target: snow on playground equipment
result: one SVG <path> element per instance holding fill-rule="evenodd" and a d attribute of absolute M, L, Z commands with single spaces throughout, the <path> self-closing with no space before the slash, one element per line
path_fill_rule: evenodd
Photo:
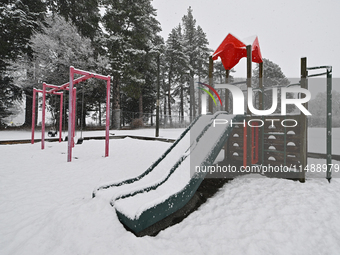
<path fill-rule="evenodd" d="M 110 114 L 110 76 L 106 76 L 77 69 L 71 66 L 70 69 L 70 81 L 60 86 L 52 85 L 43 83 L 43 89 L 39 90 L 34 88 L 33 91 L 32 123 L 32 130 L 31 143 L 34 144 L 35 116 L 35 110 L 36 92 L 42 93 L 42 97 L 43 101 L 42 106 L 42 128 L 41 145 L 41 149 L 44 149 L 45 139 L 45 122 L 46 100 L 46 94 L 60 95 L 60 108 L 59 131 L 59 142 L 61 142 L 62 124 L 63 97 L 63 93 L 57 91 L 64 90 L 69 91 L 69 107 L 68 130 L 68 146 L 67 161 L 70 162 L 72 161 L 72 149 L 75 144 L 74 139 L 75 135 L 76 101 L 76 89 L 75 85 L 81 82 L 91 78 L 95 78 L 103 80 L 106 80 L 107 84 L 106 105 L 106 116 L 105 157 L 109 156 L 109 136 Z M 74 76 L 76 74 L 81 75 L 81 77 L 75 79 Z M 46 89 L 50 88 L 50 90 Z"/>
<path fill-rule="evenodd" d="M 264 116 L 257 116 L 254 120 L 249 107 L 244 115 L 231 115 L 229 107 L 229 92 L 226 88 L 225 105 L 225 111 L 213 114 L 213 101 L 211 95 L 208 106 L 210 114 L 204 114 L 194 120 L 169 149 L 141 175 L 124 181 L 103 185 L 96 189 L 93 193 L 93 197 L 100 197 L 109 199 L 123 225 L 137 235 L 154 234 L 172 224 L 176 218 L 171 220 L 172 216 L 179 212 L 186 214 L 198 204 L 195 193 L 206 175 L 208 171 L 196 171 L 195 166 L 202 167 L 212 166 L 223 147 L 226 156 L 223 162 L 219 162 L 218 165 L 236 165 L 245 167 L 268 164 L 288 166 L 293 165 L 304 171 L 296 171 L 294 176 L 278 176 L 282 178 L 290 178 L 305 181 L 305 167 L 307 163 L 307 119 L 303 111 L 297 115 L 290 115 L 270 116 L 283 125 L 275 125 L 271 122 L 266 122 Z M 213 85 L 213 61 L 220 57 L 226 69 L 226 78 L 228 85 L 229 71 L 243 57 L 247 57 L 247 87 L 251 89 L 252 62 L 259 63 L 259 89 L 255 92 L 259 93 L 259 110 L 264 110 L 263 89 L 263 62 L 257 37 L 252 40 L 250 44 L 246 44 L 229 34 L 209 60 L 209 91 L 205 90 L 210 95 L 216 92 L 213 88 L 225 88 L 220 84 Z M 307 88 L 306 59 L 301 59 L 301 80 L 299 84 L 290 84 L 301 86 L 300 92 Z M 225 121 L 223 125 L 214 125 L 219 118 Z M 202 107 L 206 106 L 205 93 L 202 94 Z M 234 96 L 233 107 L 237 106 Z M 206 109 L 202 108 L 202 113 L 206 113 Z M 290 120 L 294 125 L 286 124 Z M 300 102 L 308 101 L 300 98 Z M 229 89 L 231 93 L 234 89 Z"/>
<path fill-rule="evenodd" d="M 332 66 L 311 67 L 307 67 L 307 58 L 301 58 L 301 79 L 299 83 L 276 87 L 281 87 L 284 92 L 296 92 L 305 94 L 305 96 L 295 100 L 294 104 L 301 110 L 300 114 L 294 115 L 286 115 L 286 106 L 287 102 L 282 101 L 282 116 L 270 115 L 272 123 L 265 121 L 268 119 L 263 116 L 254 117 L 252 113 L 255 109 L 252 104 L 252 93 L 248 97 L 248 103 L 247 116 L 245 120 L 248 123 L 255 118 L 261 121 L 259 141 L 258 145 L 254 144 L 253 135 L 248 135 L 254 127 L 247 125 L 243 132 L 234 128 L 232 137 L 225 146 L 225 157 L 231 159 L 235 162 L 239 161 L 251 167 L 254 155 L 254 146 L 260 146 L 255 150 L 259 155 L 259 160 L 258 164 L 265 165 L 271 164 L 283 166 L 289 168 L 295 168 L 295 175 L 291 171 L 288 176 L 282 175 L 279 177 L 297 179 L 304 183 L 305 179 L 305 170 L 307 166 L 307 127 L 308 101 L 310 97 L 310 93 L 308 90 L 308 77 L 323 75 L 327 74 L 327 173 L 326 177 L 330 182 L 331 176 L 331 161 L 332 157 L 331 152 L 331 115 Z M 263 87 L 263 65 L 262 61 L 258 61 L 261 57 L 259 51 L 259 44 L 256 37 L 252 45 L 246 45 L 229 33 L 210 59 L 209 66 L 209 81 L 211 87 L 213 82 L 213 61 L 220 57 L 226 70 L 226 79 L 228 84 L 229 70 L 238 62 L 241 57 L 247 56 L 247 92 L 251 93 L 252 72 L 251 63 L 255 62 L 259 63 L 259 89 L 252 90 L 258 93 L 259 97 L 259 103 L 258 108 L 260 112 L 264 110 L 264 102 L 263 97 L 264 91 L 268 89 Z M 229 112 L 229 91 L 233 93 L 234 101 L 235 99 L 235 93 L 229 87 L 227 91 L 225 84 L 216 84 L 215 88 L 226 88 L 225 110 Z M 308 70 L 320 69 L 325 67 L 328 71 L 320 74 L 308 75 Z M 209 97 L 209 111 L 212 112 L 213 108 L 212 100 Z M 276 123 L 287 123 L 287 121 L 296 123 L 296 125 L 281 125 Z M 288 89 L 292 86 L 298 86 L 301 88 Z M 274 120 L 277 121 L 274 126 Z M 292 99 L 288 100 L 292 103 Z"/>
<path fill-rule="evenodd" d="M 176 142 L 149 168 L 144 173 L 137 177 L 124 181 L 101 186 L 93 192 L 93 197 L 104 197 L 110 199 L 121 222 L 129 229 L 137 235 L 142 235 L 143 231 L 175 212 L 187 204 L 193 196 L 195 192 L 205 176 L 205 173 L 195 173 L 192 177 L 189 170 L 193 159 L 196 165 L 212 165 L 228 137 L 232 129 L 229 125 L 213 127 L 213 120 L 219 117 L 229 118 L 227 119 L 241 122 L 244 116 L 236 116 L 230 115 L 224 112 L 219 112 L 213 115 L 207 115 L 196 118 L 188 128 L 184 131 Z"/>
<path fill-rule="evenodd" d="M 206 172 L 197 172 L 189 168 L 195 166 L 209 166 L 213 164 L 220 151 L 228 140 L 232 131 L 233 127 L 229 125 L 224 125 L 214 126 L 214 120 L 219 117 L 235 122 L 239 122 L 244 120 L 245 116 L 241 115 L 235 116 L 225 112 L 218 112 L 213 115 L 203 115 L 199 117 L 191 124 L 174 144 L 164 153 L 160 159 L 156 162 L 140 176 L 121 182 L 101 186 L 94 191 L 93 197 L 101 197 L 111 198 L 111 204 L 114 206 L 119 219 L 125 226 L 137 235 L 153 232 L 155 227 L 158 223 L 185 206 L 189 202 L 193 199 L 196 191 L 205 177 Z M 261 59 L 261 56 L 257 38 L 254 44 L 254 50 Z M 257 160 L 255 156 L 252 160 Z M 255 60 L 262 61 L 260 58 Z M 254 152 L 257 148 L 253 147 Z"/>

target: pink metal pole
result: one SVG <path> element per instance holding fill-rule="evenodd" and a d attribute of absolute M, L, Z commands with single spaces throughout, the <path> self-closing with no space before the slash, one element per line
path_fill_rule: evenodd
<path fill-rule="evenodd" d="M 86 76 L 89 75 L 93 77 L 94 78 L 102 79 L 103 80 L 108 80 L 108 76 L 100 75 L 102 74 L 91 73 L 87 71 L 85 71 L 78 69 L 74 69 L 74 72 L 78 74 Z"/>
<path fill-rule="evenodd" d="M 72 145 L 74 148 L 75 144 L 74 140 L 75 134 L 76 118 L 76 92 L 77 94 L 76 88 L 72 89 L 74 90 L 73 97 L 73 117 L 72 115 L 73 121 L 73 125 L 72 136 L 73 134 L 72 139 Z"/>
<path fill-rule="evenodd" d="M 69 93 L 69 109 L 68 128 L 68 149 L 67 162 L 71 162 L 72 160 L 72 139 L 73 141 L 72 134 L 72 130 L 73 126 L 72 124 L 73 120 L 72 116 L 73 112 L 73 87 L 74 71 L 74 67 L 71 66 L 70 68 Z"/>
<path fill-rule="evenodd" d="M 33 90 L 33 98 L 32 113 L 32 131 L 31 140 L 31 144 L 34 144 L 34 140 L 35 124 L 35 109 L 36 111 L 35 107 L 36 97 L 36 91 L 34 87 Z"/>
<path fill-rule="evenodd" d="M 109 136 L 110 118 L 110 76 L 108 76 L 107 83 L 107 87 L 106 104 L 106 133 L 105 150 L 105 157 L 108 157 L 109 155 Z"/>
<path fill-rule="evenodd" d="M 60 114 L 59 125 L 59 142 L 63 141 L 62 140 L 62 120 L 63 104 L 63 93 L 61 93 L 60 96 L 60 112 L 59 116 Z"/>
<path fill-rule="evenodd" d="M 47 84 L 43 83 L 43 96 L 42 113 L 42 132 L 41 145 L 41 149 L 44 149 L 45 139 L 45 118 L 46 102 L 46 85 Z"/>

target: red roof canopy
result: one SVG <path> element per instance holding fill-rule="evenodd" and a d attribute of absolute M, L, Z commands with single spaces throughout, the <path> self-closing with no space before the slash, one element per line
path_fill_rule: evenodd
<path fill-rule="evenodd" d="M 217 60 L 219 56 L 226 70 L 231 70 L 240 60 L 242 58 L 247 56 L 246 44 L 241 41 L 229 33 L 214 53 L 213 52 L 212 59 Z M 258 63 L 262 63 L 262 57 L 259 44 L 257 36 L 252 42 L 252 61 Z"/>

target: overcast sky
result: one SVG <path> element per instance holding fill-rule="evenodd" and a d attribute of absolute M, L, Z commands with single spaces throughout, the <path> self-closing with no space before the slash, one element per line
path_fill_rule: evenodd
<path fill-rule="evenodd" d="M 170 31 L 181 22 L 181 18 L 187 13 L 188 6 L 192 7 L 196 24 L 202 27 L 207 36 L 211 49 L 215 50 L 229 32 L 241 40 L 254 34 L 258 36 L 263 57 L 272 61 L 280 66 L 287 77 L 300 77 L 300 57 L 307 57 L 308 66 L 333 65 L 333 77 L 340 78 L 340 0 L 256 0 L 251 1 L 239 0 L 235 1 L 219 0 L 153 0 L 153 5 L 157 10 L 157 17 L 163 30 L 161 34 L 166 40 Z M 235 77 L 244 77 L 246 73 L 246 62 L 244 58 L 235 68 Z"/>

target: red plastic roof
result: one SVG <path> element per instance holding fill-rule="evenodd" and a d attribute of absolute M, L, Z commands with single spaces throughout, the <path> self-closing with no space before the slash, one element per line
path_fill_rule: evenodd
<path fill-rule="evenodd" d="M 246 44 L 241 41 L 231 34 L 229 33 L 214 53 L 213 52 L 212 59 L 217 60 L 219 56 L 226 70 L 231 70 L 240 60 L 242 58 L 247 56 L 246 48 Z M 262 63 L 262 57 L 259 44 L 257 36 L 252 43 L 252 61 L 258 63 Z"/>

